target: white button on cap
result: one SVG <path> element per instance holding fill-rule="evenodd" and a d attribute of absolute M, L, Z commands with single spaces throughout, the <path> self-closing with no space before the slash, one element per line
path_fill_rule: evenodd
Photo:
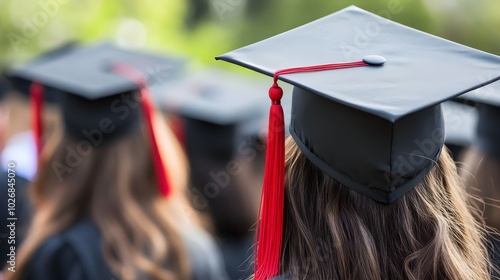
<path fill-rule="evenodd" d="M 378 55 L 370 55 L 363 57 L 363 59 L 362 59 L 365 63 L 376 66 L 381 65 L 383 65 L 386 61 L 387 60 L 383 57 Z"/>

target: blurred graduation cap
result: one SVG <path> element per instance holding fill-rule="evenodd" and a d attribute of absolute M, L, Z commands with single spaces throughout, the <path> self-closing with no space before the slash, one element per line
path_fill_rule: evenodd
<path fill-rule="evenodd" d="M 459 160 L 462 152 L 471 145 L 475 137 L 476 128 L 478 119 L 478 115 L 477 108 L 460 102 L 450 101 L 442 103 L 442 108 L 446 133 L 445 138 L 445 144 L 451 152 L 455 161 Z"/>
<path fill-rule="evenodd" d="M 261 80 L 242 76 L 215 69 L 207 69 L 191 75 L 168 90 L 162 102 L 165 110 L 180 115 L 185 120 L 184 129 L 185 144 L 188 154 L 195 157 L 206 156 L 217 158 L 223 162 L 233 158 L 237 143 L 248 137 L 258 135 L 265 125 L 265 117 L 268 104 L 267 98 L 258 94 L 267 88 L 267 84 Z"/>
<path fill-rule="evenodd" d="M 32 83 L 31 79 L 27 79 L 22 75 L 17 75 L 19 74 L 18 70 L 27 69 L 31 69 L 31 71 L 35 71 L 47 63 L 65 55 L 73 50 L 73 49 L 78 47 L 77 43 L 72 42 L 61 46 L 46 52 L 38 56 L 24 64 L 20 66 L 12 68 L 17 70 L 14 70 L 9 72 L 6 77 L 11 85 L 12 91 L 19 93 L 29 99 L 30 87 Z M 47 88 L 44 94 L 44 102 L 47 103 L 54 104 L 57 102 L 58 90 L 51 88 Z"/>
<path fill-rule="evenodd" d="M 9 81 L 2 75 L 0 75 L 0 100 L 4 98 L 8 93 L 11 89 L 11 85 Z"/>
<path fill-rule="evenodd" d="M 475 139 L 474 137 L 473 144 L 482 152 L 500 159 L 500 80 L 484 87 L 468 93 L 459 98 L 472 102 L 477 105 L 478 115 L 478 120 Z"/>
<path fill-rule="evenodd" d="M 155 114 L 151 98 L 147 89 L 148 83 L 154 83 L 157 79 L 156 74 L 164 75 L 159 69 L 163 71 L 177 71 L 176 67 L 180 64 L 179 60 L 163 56 L 124 50 L 107 43 L 93 45 L 74 47 L 57 56 L 53 56 L 33 65 L 27 64 L 12 70 L 12 76 L 21 78 L 31 82 L 30 91 L 33 107 L 33 118 L 34 128 L 40 153 L 42 129 L 40 115 L 44 92 L 48 90 L 55 90 L 60 92 L 59 100 L 63 115 L 65 134 L 77 141 L 87 141 L 96 147 L 110 144 L 134 131 L 140 127 L 141 113 L 141 107 L 152 144 L 153 155 L 160 191 L 165 195 L 169 193 L 168 181 L 162 159 L 159 151 L 156 134 L 154 128 Z"/>
<path fill-rule="evenodd" d="M 156 54 L 144 53 L 116 47 L 109 43 L 100 43 L 94 45 L 86 46 L 71 44 L 50 52 L 25 64 L 12 69 L 9 76 L 26 81 L 30 85 L 36 77 L 43 73 L 44 83 L 50 84 L 55 83 L 57 87 L 47 87 L 48 89 L 53 88 L 67 92 L 79 92 L 86 95 L 91 100 L 121 92 L 129 91 L 135 86 L 130 83 L 123 83 L 122 78 L 118 77 L 111 71 L 111 67 L 118 63 L 125 62 L 145 75 L 150 86 L 166 81 L 175 73 L 179 72 L 185 61 L 181 59 L 161 56 Z M 62 72 L 77 79 L 73 80 L 59 77 Z"/>
<path fill-rule="evenodd" d="M 268 279 L 279 274 L 283 217 L 285 171 L 283 113 L 279 104 L 282 92 L 277 83 L 278 79 L 294 85 L 290 133 L 301 150 L 318 168 L 347 187 L 376 201 L 390 204 L 417 185 L 432 168 L 439 157 L 444 141 L 444 125 L 440 103 L 500 79 L 500 57 L 472 49 L 396 23 L 353 6 L 338 12 L 287 32 L 217 57 L 218 58 L 274 77 L 274 84 L 268 93 L 272 101 L 267 156 L 258 232 L 259 237 L 256 264 L 256 280 Z"/>
<path fill-rule="evenodd" d="M 167 90 L 162 101 L 164 110 L 179 117 L 182 123 L 180 137 L 183 141 L 190 165 L 190 181 L 196 198 L 203 198 L 208 207 L 203 207 L 203 212 L 207 213 L 213 223 L 215 235 L 224 239 L 229 238 L 234 241 L 244 236 L 248 236 L 248 230 L 253 224 L 255 220 L 255 201 L 249 198 L 249 183 L 240 177 L 233 177 L 229 180 L 218 178 L 219 171 L 226 170 L 237 156 L 258 156 L 262 146 L 259 136 L 266 123 L 265 118 L 267 114 L 268 101 L 266 97 L 258 94 L 268 88 L 267 82 L 261 79 L 248 77 L 231 73 L 217 69 L 206 69 L 194 73 Z M 222 189 L 215 195 L 208 194 L 207 187 L 217 183 Z"/>

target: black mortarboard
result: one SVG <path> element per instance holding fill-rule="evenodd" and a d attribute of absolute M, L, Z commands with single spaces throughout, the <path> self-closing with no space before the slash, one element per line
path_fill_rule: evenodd
<path fill-rule="evenodd" d="M 172 86 L 164 96 L 163 105 L 166 110 L 182 116 L 185 120 L 184 131 L 185 146 L 189 154 L 195 156 L 213 156 L 228 161 L 233 155 L 238 141 L 252 134 L 258 134 L 263 123 L 268 105 L 267 98 L 257 94 L 267 88 L 267 84 L 261 80 L 242 76 L 215 69 L 207 69 L 194 74 L 181 81 L 176 85 Z"/>
<path fill-rule="evenodd" d="M 497 82 L 461 96 L 461 98 L 477 103 L 478 115 L 478 122 L 475 137 L 473 143 L 478 149 L 484 153 L 500 159 L 500 82 Z"/>
<path fill-rule="evenodd" d="M 445 137 L 445 143 L 456 161 L 460 159 L 461 154 L 473 141 L 475 134 L 478 117 L 478 113 L 476 107 L 459 102 L 451 101 L 447 101 L 442 104 L 442 108 L 445 125 L 446 134 Z"/>
<path fill-rule="evenodd" d="M 13 90 L 17 92 L 22 94 L 28 98 L 30 94 L 30 88 L 33 81 L 29 78 L 24 75 L 24 71 L 28 69 L 33 72 L 39 71 L 40 67 L 44 67 L 46 64 L 58 59 L 60 57 L 64 57 L 68 53 L 72 51 L 79 46 L 75 43 L 68 43 L 44 53 L 27 62 L 19 67 L 15 67 L 13 71 L 10 71 L 7 77 L 11 84 Z M 44 103 L 56 103 L 59 95 L 58 90 L 53 88 L 47 88 L 44 92 Z"/>
<path fill-rule="evenodd" d="M 166 109 L 175 111 L 181 115 L 188 117 L 222 125 L 241 123 L 263 114 L 263 106 L 267 107 L 268 99 L 256 95 L 255 93 L 267 88 L 267 84 L 260 79 L 252 78 L 230 73 L 216 69 L 205 69 L 187 77 L 171 87 L 163 100 Z"/>
<path fill-rule="evenodd" d="M 11 88 L 11 85 L 9 81 L 2 75 L 0 75 L 0 100 L 4 98 L 7 95 Z"/>
<path fill-rule="evenodd" d="M 217 58 L 275 77 L 275 83 L 269 92 L 272 102 L 270 121 L 275 123 L 282 115 L 278 106 L 281 92 L 276 83 L 277 78 L 294 85 L 290 133 L 303 153 L 322 171 L 349 188 L 379 202 L 391 203 L 417 185 L 431 169 L 438 158 L 444 142 L 444 126 L 440 103 L 447 100 L 500 79 L 500 57 L 485 53 L 396 23 L 353 6 L 338 12 L 287 32 L 223 55 Z M 282 213 L 284 185 L 284 146 L 282 132 L 270 132 L 263 191 L 263 198 L 259 228 L 259 242 L 256 264 L 256 280 L 266 279 L 279 272 L 280 241 L 282 216 L 267 217 L 268 213 Z M 280 131 L 280 124 L 269 127 Z"/>
<path fill-rule="evenodd" d="M 176 71 L 175 67 L 180 65 L 180 60 L 167 58 L 162 56 L 135 52 L 118 48 L 106 43 L 87 46 L 75 47 L 56 57 L 47 60 L 31 68 L 29 64 L 13 69 L 11 75 L 33 82 L 30 91 L 35 104 L 41 103 L 43 98 L 43 91 L 53 89 L 60 92 L 60 99 L 65 125 L 64 129 L 66 134 L 77 141 L 87 141 L 95 146 L 107 144 L 114 140 L 124 136 L 138 128 L 141 117 L 141 105 L 151 134 L 153 133 L 151 121 L 153 112 L 151 98 L 145 89 L 148 82 L 153 83 L 158 80 L 158 74 L 163 80 L 169 72 Z M 36 134 L 41 134 L 41 128 L 35 125 Z M 156 150 L 156 142 L 151 147 Z M 153 134 L 152 141 L 156 141 Z M 139 97 L 139 88 L 141 93 Z"/>
<path fill-rule="evenodd" d="M 145 75 L 150 83 L 154 83 L 160 79 L 164 79 L 171 72 L 177 71 L 175 67 L 180 66 L 180 60 L 167 58 L 157 55 L 140 53 L 119 48 L 107 43 L 103 43 L 89 46 L 69 47 L 61 51 L 53 52 L 22 66 L 15 68 L 11 71 L 11 76 L 31 82 L 38 82 L 44 86 L 44 92 L 55 90 L 62 92 L 61 98 L 66 133 L 79 140 L 89 138 L 83 131 L 90 131 L 101 126 L 100 122 L 104 119 L 110 119 L 115 129 L 103 138 L 104 143 L 132 130 L 139 117 L 137 99 L 134 94 L 137 93 L 137 85 L 112 71 L 112 67 L 119 63 L 125 63 L 138 70 Z"/>
<path fill-rule="evenodd" d="M 219 176 L 219 170 L 227 170 L 237 156 L 244 157 L 254 156 L 258 153 L 257 145 L 259 140 L 255 137 L 265 125 L 265 117 L 268 105 L 267 97 L 258 94 L 269 87 L 262 79 L 243 76 L 217 69 L 204 69 L 188 76 L 166 90 L 162 103 L 165 110 L 170 113 L 180 116 L 183 122 L 181 135 L 190 165 L 190 181 L 196 196 L 202 197 L 209 206 L 202 210 L 209 213 L 217 236 L 229 236 L 233 238 L 248 234 L 248 228 L 253 224 L 255 215 L 252 202 L 245 190 L 246 184 L 238 175 L 225 182 L 214 178 Z M 221 187 L 216 196 L 212 195 L 213 185 Z M 234 175 L 238 172 L 230 170 L 228 174 Z"/>

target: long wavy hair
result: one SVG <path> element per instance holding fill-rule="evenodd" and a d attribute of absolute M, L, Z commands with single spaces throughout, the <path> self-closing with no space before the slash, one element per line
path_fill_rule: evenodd
<path fill-rule="evenodd" d="M 282 252 L 282 273 L 293 279 L 330 280 L 334 279 L 379 280 L 424 279 L 447 280 L 490 280 L 489 274 L 490 264 L 483 238 L 483 226 L 475 219 L 476 211 L 468 205 L 467 195 L 458 177 L 455 165 L 445 148 L 436 165 L 419 185 L 392 204 L 384 204 L 376 202 L 345 187 L 321 171 L 304 156 L 292 139 L 288 139 L 286 161 L 286 182 L 285 221 Z"/>
<path fill-rule="evenodd" d="M 36 250 L 46 239 L 66 229 L 83 218 L 88 217 L 97 225 L 102 235 L 101 250 L 105 260 L 113 273 L 123 279 L 135 279 L 134 273 L 146 276 L 150 279 L 190 279 L 190 269 L 180 233 L 185 216 L 190 210 L 182 197 L 187 178 L 186 160 L 173 136 L 167 135 L 161 139 L 168 149 L 169 156 L 167 160 L 171 182 L 175 189 L 174 196 L 167 199 L 162 198 L 158 191 L 153 172 L 153 163 L 144 133 L 140 130 L 124 138 L 102 147 L 96 147 L 87 155 L 82 155 L 77 167 L 71 167 L 61 181 L 54 169 L 54 163 L 67 163 L 69 150 L 77 151 L 81 148 L 75 140 L 60 135 L 59 140 L 49 141 L 42 154 L 40 168 L 36 179 L 31 188 L 32 199 L 37 209 L 31 225 L 29 234 L 19 252 L 16 273 L 5 272 L 8 279 L 14 280 L 21 279 L 28 262 Z M 168 269 L 164 266 L 168 263 Z"/>

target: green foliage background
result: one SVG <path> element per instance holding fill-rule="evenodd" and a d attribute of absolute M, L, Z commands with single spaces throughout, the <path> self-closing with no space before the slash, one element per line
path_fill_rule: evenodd
<path fill-rule="evenodd" d="M 328 0 L 186 0 L 0 0 L 0 69 L 4 69 L 64 43 L 72 41 L 92 42 L 98 40 L 124 41 L 125 43 L 154 50 L 167 51 L 184 55 L 191 58 L 199 65 L 216 63 L 212 57 L 230 50 L 271 36 L 329 14 L 352 4 L 418 29 L 489 52 L 500 55 L 500 0 L 439 0 Z"/>

